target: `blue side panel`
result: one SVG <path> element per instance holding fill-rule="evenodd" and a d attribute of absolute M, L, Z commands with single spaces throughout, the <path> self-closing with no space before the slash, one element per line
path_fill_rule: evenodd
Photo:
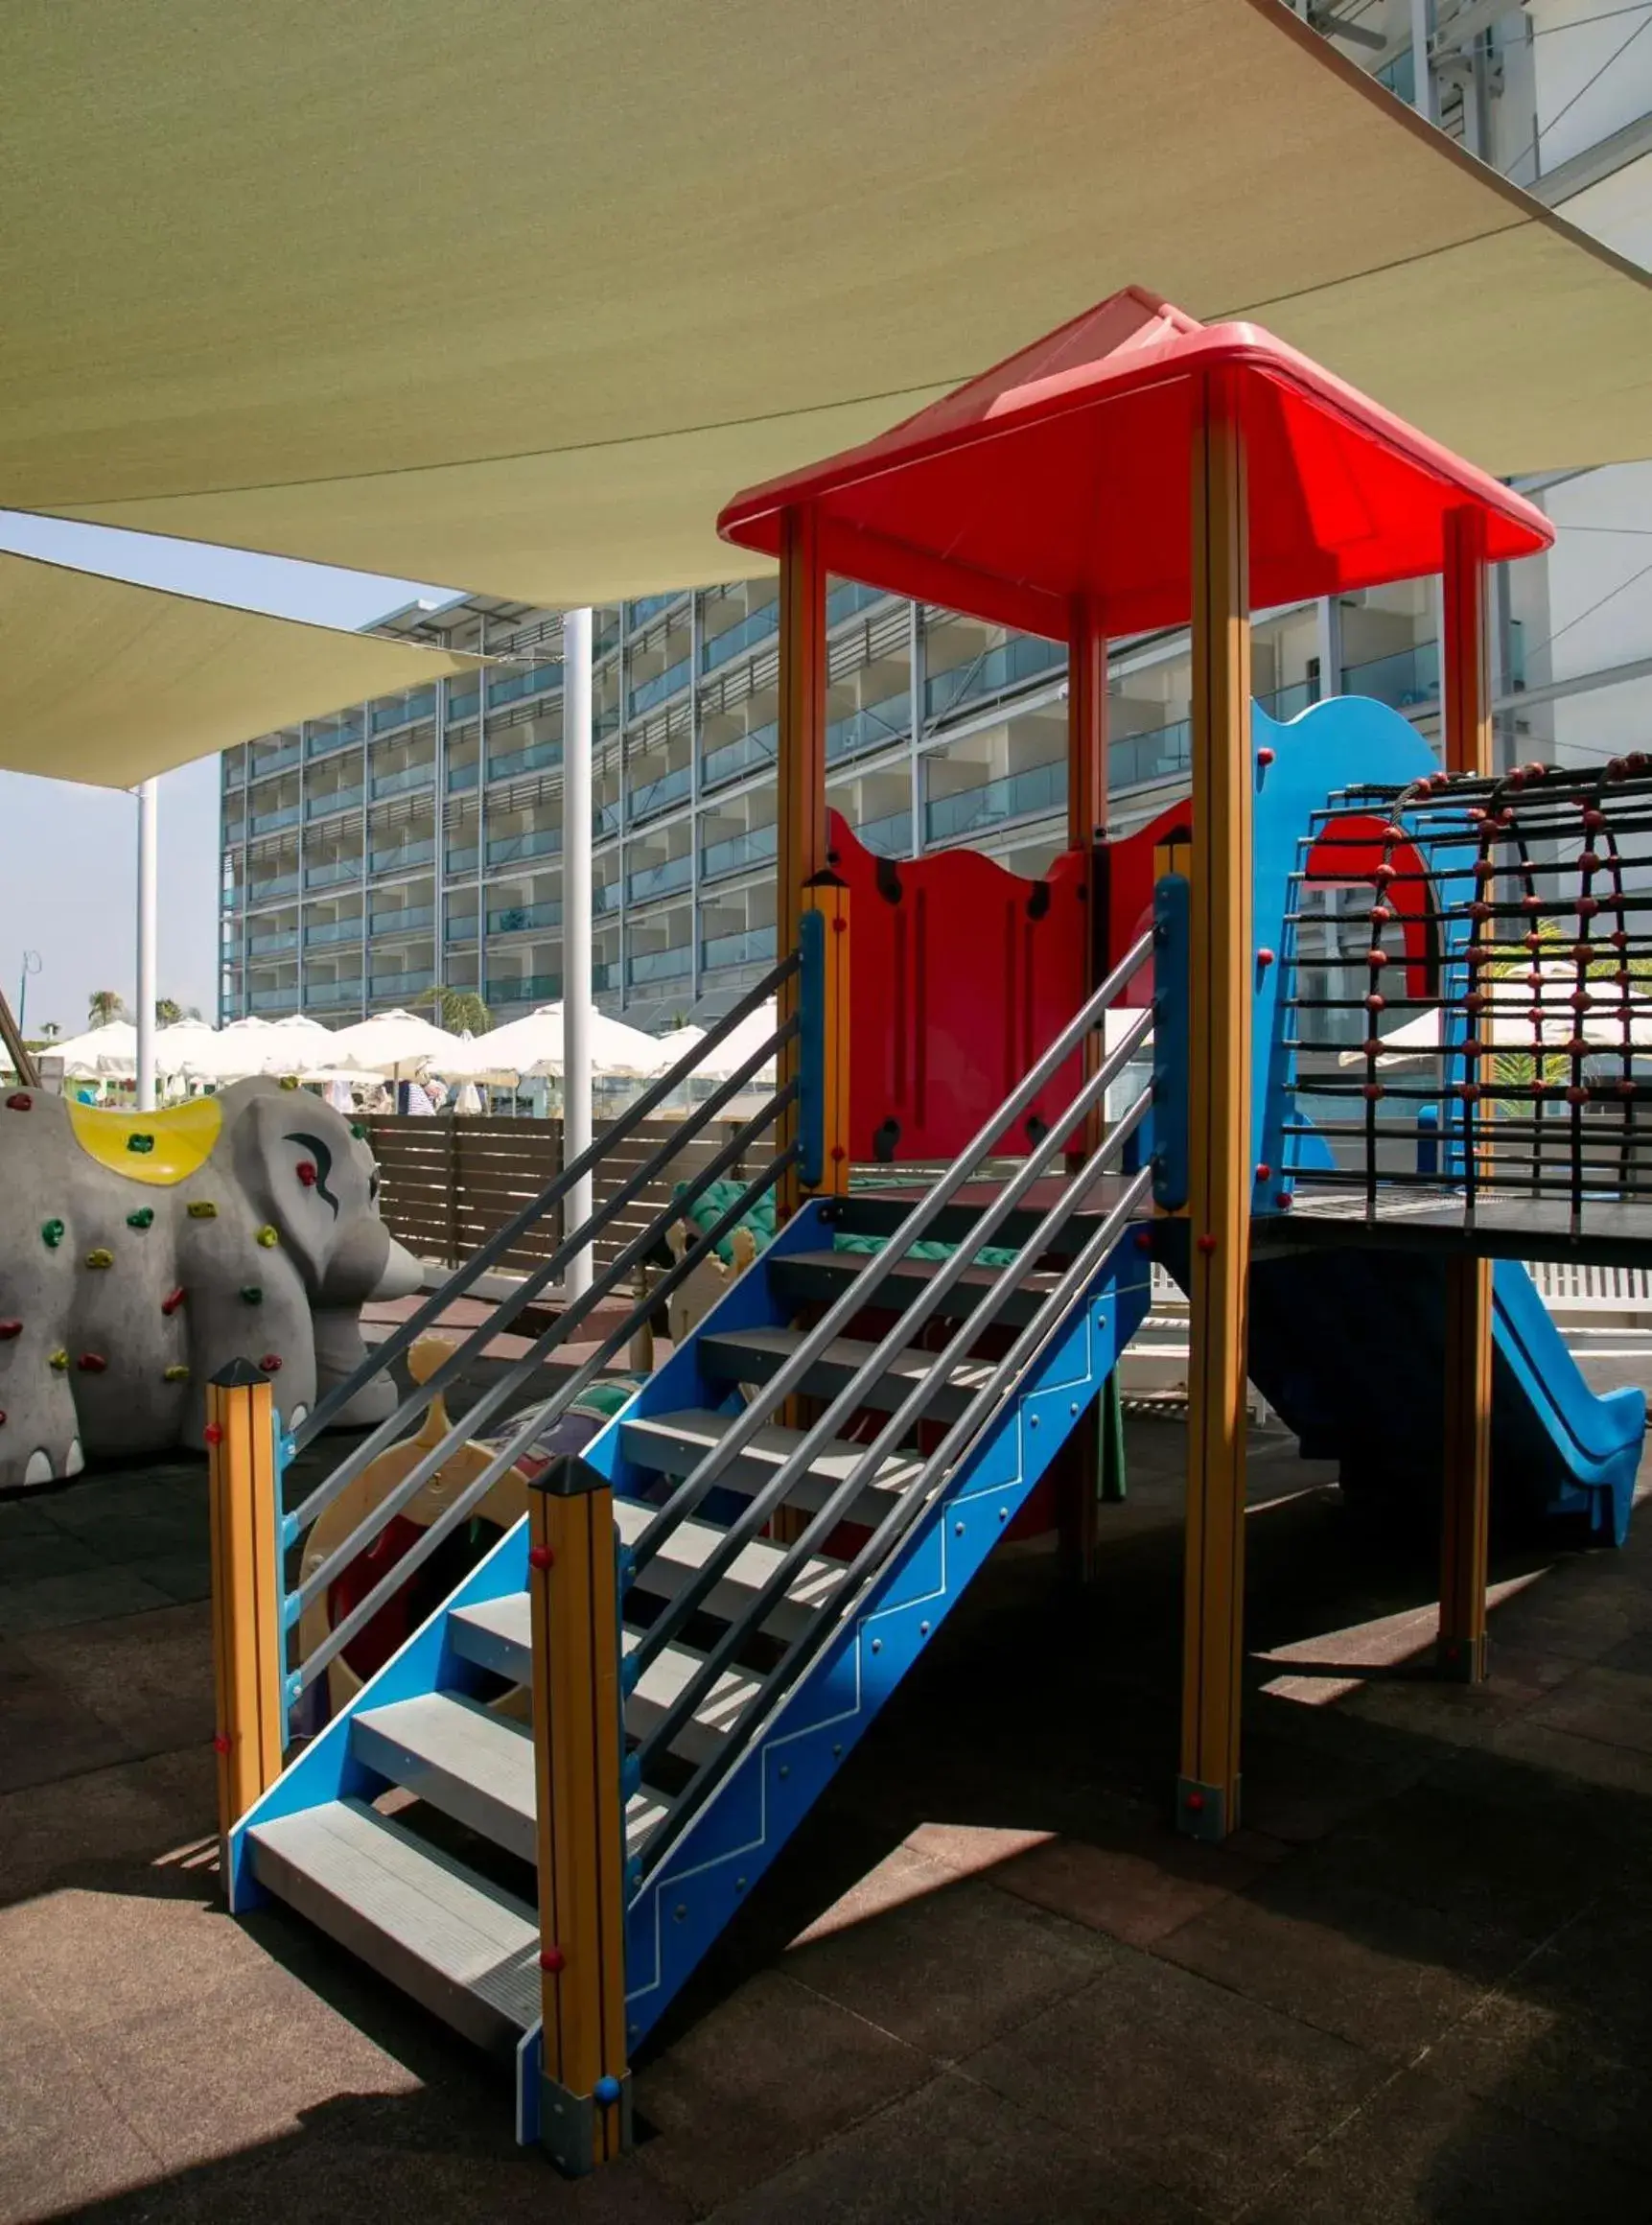
<path fill-rule="evenodd" d="M 1149 1300 L 1148 1264 L 1131 1240 L 1113 1253 L 1089 1294 L 1032 1372 L 1022 1393 L 977 1443 L 954 1478 L 777 1715 L 754 1739 L 738 1766 L 633 1901 L 628 1921 L 628 2035 L 633 2047 L 650 2029 L 709 1947 L 731 1919 L 989 1553 L 1145 1318 Z"/>
<path fill-rule="evenodd" d="M 1551 1450 L 1557 1471 L 1552 1512 L 1588 1511 L 1594 1534 L 1619 1546 L 1625 1543 L 1646 1424 L 1646 1400 L 1641 1390 L 1625 1387 L 1601 1396 L 1589 1388 L 1525 1268 L 1513 1260 L 1494 1263 L 1494 1296 L 1498 1356 L 1523 1395 L 1508 1423 L 1533 1440 L 1528 1458 Z"/>

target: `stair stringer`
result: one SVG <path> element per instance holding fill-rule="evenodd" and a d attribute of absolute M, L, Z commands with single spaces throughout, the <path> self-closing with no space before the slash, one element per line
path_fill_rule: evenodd
<path fill-rule="evenodd" d="M 1131 1237 L 1114 1251 L 1034 1367 L 1021 1392 L 990 1425 L 774 1717 L 761 1722 L 733 1771 L 630 1901 L 627 1932 L 627 2041 L 634 2048 L 658 2019 L 790 1836 L 988 1557 L 1148 1314 L 1151 1275 Z"/>

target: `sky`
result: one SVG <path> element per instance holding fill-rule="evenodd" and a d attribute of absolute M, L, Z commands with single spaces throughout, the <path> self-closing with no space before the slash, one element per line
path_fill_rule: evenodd
<path fill-rule="evenodd" d="M 30 1033 L 54 1020 L 67 1036 L 84 1029 L 92 993 L 112 988 L 130 1003 L 135 996 L 136 799 L 127 793 L 0 771 L 0 987 L 18 1004 L 28 964 L 25 1020 Z M 432 590 L 426 585 L 146 535 L 0 511 L 0 549 L 288 617 L 354 629 Z M 159 915 L 157 993 L 217 1020 L 216 959 L 220 772 L 217 755 L 164 775 L 159 787 Z"/>

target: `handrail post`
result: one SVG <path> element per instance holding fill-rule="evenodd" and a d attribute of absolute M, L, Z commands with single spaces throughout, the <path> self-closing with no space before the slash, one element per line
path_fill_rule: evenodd
<path fill-rule="evenodd" d="M 554 1461 L 534 1481 L 529 1507 L 529 1558 L 543 2039 L 540 2134 L 552 2159 L 568 2175 L 583 2175 L 631 2145 L 631 2089 L 626 2058 L 624 1959 L 625 1859 L 622 1782 L 618 1603 L 612 1487 L 593 1466 L 573 1457 Z"/>
<path fill-rule="evenodd" d="M 285 1738 L 283 1566 L 276 1494 L 276 1428 L 271 1381 L 247 1360 L 222 1368 L 206 1389 L 216 1712 L 215 1719 L 219 1827 L 223 1838 L 282 1771 Z"/>
<path fill-rule="evenodd" d="M 783 517 L 780 555 L 779 662 L 779 690 L 776 910 L 778 955 L 794 948 L 813 882 L 826 870 L 826 727 L 827 664 L 826 631 L 826 574 L 817 511 L 806 507 L 788 510 Z M 781 1178 L 777 1203 L 778 1220 L 790 1219 L 802 1203 L 800 1173 L 794 1162 Z M 782 1026 L 799 1009 L 801 984 L 795 973 L 779 986 L 777 1016 Z M 802 1044 L 796 1037 L 781 1051 L 777 1083 L 781 1086 L 802 1074 Z M 799 1138 L 798 1115 L 794 1112 L 783 1121 L 776 1139 L 783 1149 Z"/>
<path fill-rule="evenodd" d="M 828 875 L 808 890 L 800 924 L 799 1136 L 802 1147 L 799 1187 L 825 1195 L 847 1195 L 849 1178 L 849 890 Z"/>

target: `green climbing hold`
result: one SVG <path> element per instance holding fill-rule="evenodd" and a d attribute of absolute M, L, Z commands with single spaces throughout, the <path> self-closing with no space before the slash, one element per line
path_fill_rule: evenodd
<path fill-rule="evenodd" d="M 279 1085 L 283 1089 L 291 1090 L 297 1089 L 299 1086 L 299 1078 L 295 1075 L 283 1075 L 280 1079 Z"/>
<path fill-rule="evenodd" d="M 127 1149 L 130 1152 L 140 1154 L 153 1153 L 154 1141 L 152 1135 L 141 1132 L 133 1132 L 127 1137 Z"/>
<path fill-rule="evenodd" d="M 41 1225 L 40 1233 L 43 1243 L 50 1249 L 57 1249 L 61 1243 L 65 1234 L 65 1224 L 60 1218 L 50 1218 Z"/>
<path fill-rule="evenodd" d="M 257 1305 L 263 1302 L 264 1294 L 261 1286 L 249 1285 L 241 1287 L 239 1295 L 243 1301 L 249 1305 Z"/>
<path fill-rule="evenodd" d="M 154 1221 L 154 1208 L 144 1206 L 127 1216 L 127 1225 L 132 1229 L 141 1230 L 149 1229 Z"/>
<path fill-rule="evenodd" d="M 360 1140 L 364 1140 L 367 1135 L 367 1131 L 364 1125 L 359 1122 L 352 1122 L 351 1127 L 351 1134 L 354 1138 Z"/>
<path fill-rule="evenodd" d="M 265 1225 L 256 1231 L 256 1241 L 261 1247 L 271 1248 L 279 1242 L 279 1232 L 272 1225 Z"/>
<path fill-rule="evenodd" d="M 113 1252 L 106 1248 L 99 1247 L 86 1253 L 84 1264 L 86 1268 L 98 1270 L 113 1268 L 114 1260 Z"/>
<path fill-rule="evenodd" d="M 209 1201 L 197 1201 L 191 1203 L 187 1208 L 189 1217 L 199 1220 L 216 1218 L 218 1213 L 217 1205 Z"/>

